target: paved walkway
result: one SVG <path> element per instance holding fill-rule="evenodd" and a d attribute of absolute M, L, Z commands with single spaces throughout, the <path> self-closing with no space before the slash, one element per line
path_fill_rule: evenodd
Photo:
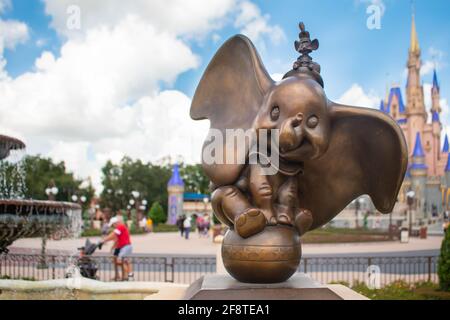
<path fill-rule="evenodd" d="M 411 254 L 416 250 L 420 256 L 422 251 L 435 250 L 439 250 L 443 236 L 431 236 L 426 239 L 411 238 L 409 243 L 401 243 L 397 241 L 388 242 L 354 243 L 328 244 L 305 244 L 302 246 L 304 255 L 311 255 L 358 254 L 406 252 Z M 197 234 L 193 233 L 188 241 L 180 237 L 179 233 L 151 233 L 153 234 L 138 235 L 132 236 L 133 248 L 134 253 L 182 254 L 215 254 L 221 245 L 212 243 L 211 238 L 199 238 Z M 80 239 L 66 239 L 57 241 L 51 240 L 47 242 L 47 248 L 53 252 L 70 253 L 75 253 L 77 248 L 84 244 L 85 238 Z M 32 249 L 38 253 L 42 241 L 38 238 L 30 238 L 28 239 L 21 239 L 14 242 L 10 249 L 19 251 Z M 106 245 L 100 252 L 107 253 L 111 245 Z M 89 239 L 95 243 L 99 238 L 93 237 Z"/>

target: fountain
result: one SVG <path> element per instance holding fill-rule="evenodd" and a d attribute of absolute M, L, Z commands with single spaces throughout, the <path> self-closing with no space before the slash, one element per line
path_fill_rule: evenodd
<path fill-rule="evenodd" d="M 44 201 L 29 199 L 25 199 L 22 190 L 24 187 L 23 171 L 20 164 L 15 164 L 16 175 L 19 176 L 17 186 L 13 186 L 9 185 L 6 172 L 1 178 L 2 188 L 0 195 L 0 254 L 8 251 L 7 247 L 13 243 L 17 239 L 25 237 L 46 237 L 51 236 L 59 238 L 73 236 L 79 236 L 81 232 L 82 221 L 80 205 L 66 202 L 52 201 Z M 25 144 L 18 139 L 7 136 L 0 135 L 0 161 L 2 161 L 11 155 L 12 151 L 25 149 Z"/>

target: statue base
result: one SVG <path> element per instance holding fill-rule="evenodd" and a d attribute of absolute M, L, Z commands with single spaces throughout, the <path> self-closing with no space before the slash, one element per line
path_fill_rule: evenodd
<path fill-rule="evenodd" d="M 236 280 L 229 275 L 221 274 L 207 275 L 199 279 L 190 285 L 186 292 L 184 299 L 189 300 L 366 300 L 367 298 L 342 285 L 323 285 L 315 281 L 310 277 L 303 273 L 297 273 L 286 281 L 281 283 L 265 284 L 243 283 Z"/>

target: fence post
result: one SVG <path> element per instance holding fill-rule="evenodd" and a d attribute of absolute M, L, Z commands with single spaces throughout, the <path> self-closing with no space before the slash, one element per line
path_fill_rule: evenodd
<path fill-rule="evenodd" d="M 431 264 L 432 260 L 431 258 L 433 257 L 429 256 L 428 259 L 428 282 L 431 282 Z"/>
<path fill-rule="evenodd" d="M 170 258 L 170 262 L 167 261 L 169 261 L 167 257 L 165 259 L 165 268 L 164 273 L 165 271 L 165 277 L 164 281 L 167 282 L 174 282 L 174 274 L 173 257 Z M 170 268 L 171 268 L 171 279 L 168 279 L 168 274 L 167 269 Z"/>
<path fill-rule="evenodd" d="M 304 272 L 306 275 L 307 271 L 307 264 L 308 258 L 305 258 L 304 261 Z"/>
<path fill-rule="evenodd" d="M 52 279 L 55 279 L 55 257 L 56 256 L 52 255 L 51 264 L 52 262 Z"/>

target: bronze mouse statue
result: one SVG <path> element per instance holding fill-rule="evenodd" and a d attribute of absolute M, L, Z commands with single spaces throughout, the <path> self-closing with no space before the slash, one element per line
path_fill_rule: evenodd
<path fill-rule="evenodd" d="M 319 65 L 311 60 L 309 53 L 318 47 L 318 40 L 312 41 L 301 23 L 300 42 L 296 41 L 295 47 L 301 54 L 290 71 L 278 82 L 273 81 L 265 69 L 257 52 L 250 40 L 242 35 L 233 36 L 218 51 L 206 69 L 193 98 L 190 114 L 194 120 L 209 119 L 213 132 L 221 132 L 226 138 L 228 129 L 253 130 L 257 138 L 260 130 L 277 130 L 279 136 L 275 143 L 268 143 L 271 151 L 276 150 L 278 157 L 275 174 L 265 174 L 265 167 L 259 162 L 250 163 L 249 158 L 256 153 L 252 147 L 253 142 L 244 142 L 245 161 L 226 162 L 228 154 L 234 156 L 238 150 L 235 144 L 222 142 L 220 153 L 224 160 L 214 163 L 203 160 L 203 168 L 213 184 L 212 204 L 214 212 L 220 221 L 229 226 L 230 230 L 223 242 L 224 264 L 228 271 L 237 279 L 244 282 L 277 282 L 286 280 L 296 271 L 301 255 L 299 236 L 328 222 L 356 197 L 363 194 L 370 195 L 376 208 L 383 213 L 392 212 L 407 166 L 407 152 L 405 140 L 400 128 L 391 117 L 373 109 L 341 105 L 328 100 L 324 91 Z M 204 143 L 204 153 L 211 141 L 210 136 Z"/>

